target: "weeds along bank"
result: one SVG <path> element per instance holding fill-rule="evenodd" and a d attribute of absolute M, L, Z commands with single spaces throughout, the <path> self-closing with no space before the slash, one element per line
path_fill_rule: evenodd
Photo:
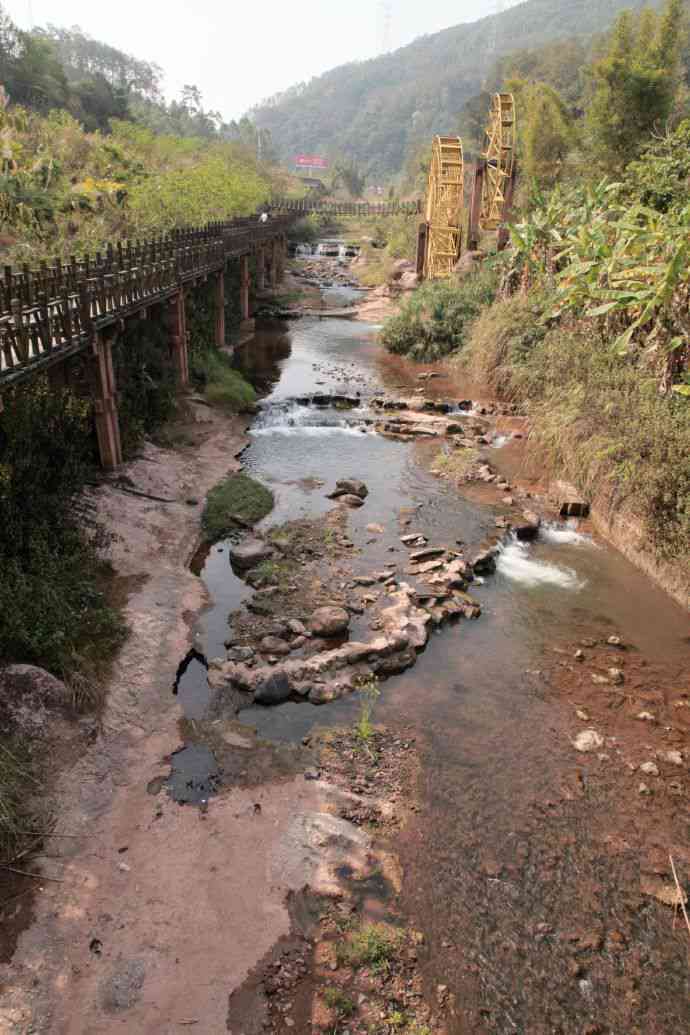
<path fill-rule="evenodd" d="M 47 258 L 93 253 L 113 241 L 158 236 L 178 227 L 249 214 L 270 194 L 270 172 L 260 167 L 249 148 L 228 141 L 158 135 L 132 122 L 113 120 L 111 133 L 87 132 L 68 112 L 57 110 L 45 115 L 6 103 L 0 100 L 0 133 L 4 145 L 0 161 L 0 256 L 5 263 L 34 263 Z"/>
<path fill-rule="evenodd" d="M 546 196 L 537 192 L 529 214 L 511 229 L 513 246 L 503 255 L 488 258 L 479 269 L 459 280 L 425 284 L 386 325 L 382 335 L 386 348 L 425 361 L 451 356 L 501 395 L 524 405 L 531 420 L 532 438 L 552 472 L 563 474 L 585 491 L 610 523 L 623 518 L 628 529 L 641 529 L 645 552 L 667 569 L 663 581 L 681 597 L 690 584 L 690 340 L 688 261 L 690 256 L 690 122 L 686 121 L 672 134 L 653 143 L 620 181 L 560 186 Z"/>

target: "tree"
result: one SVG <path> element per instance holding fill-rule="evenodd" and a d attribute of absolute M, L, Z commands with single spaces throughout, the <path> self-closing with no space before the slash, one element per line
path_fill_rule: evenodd
<path fill-rule="evenodd" d="M 523 94 L 523 112 L 521 117 L 523 144 L 523 169 L 528 176 L 536 180 L 543 186 L 552 186 L 559 177 L 568 154 L 572 150 L 576 138 L 572 120 L 561 98 L 553 88 L 544 83 L 538 82 L 527 86 Z"/>
<path fill-rule="evenodd" d="M 335 164 L 334 170 L 333 187 L 334 191 L 342 184 L 345 189 L 351 197 L 360 197 L 363 193 L 365 185 L 366 179 L 360 172 L 354 164 L 345 160 L 341 160 Z"/>
<path fill-rule="evenodd" d="M 592 91 L 586 117 L 587 134 L 594 161 L 608 171 L 618 174 L 638 155 L 653 132 L 662 130 L 672 112 L 676 93 L 679 86 L 679 58 L 684 26 L 683 0 L 668 0 L 661 15 L 645 10 L 637 20 L 628 12 L 623 12 L 617 20 L 605 53 L 595 61 L 590 70 Z"/>

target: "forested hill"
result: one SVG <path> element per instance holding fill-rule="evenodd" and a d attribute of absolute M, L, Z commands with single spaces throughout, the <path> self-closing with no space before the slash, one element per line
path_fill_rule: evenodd
<path fill-rule="evenodd" d="M 250 113 L 260 128 L 269 130 L 280 157 L 288 160 L 297 152 L 343 155 L 370 175 L 389 175 L 401 169 L 408 153 L 431 135 L 456 130 L 462 105 L 480 90 L 496 58 L 516 50 L 536 47 L 553 40 L 596 33 L 609 27 L 620 9 L 643 7 L 643 0 L 529 0 L 501 14 L 425 36 L 394 52 L 368 61 L 344 65 L 274 97 Z M 650 6 L 659 7 L 659 0 L 650 0 Z"/>

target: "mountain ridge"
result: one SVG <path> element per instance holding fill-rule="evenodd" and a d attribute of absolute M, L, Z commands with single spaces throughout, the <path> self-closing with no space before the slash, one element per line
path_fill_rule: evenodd
<path fill-rule="evenodd" d="M 618 13 L 625 8 L 640 10 L 645 0 L 528 0 L 503 12 L 426 35 L 389 54 L 342 65 L 304 83 L 300 83 L 256 106 L 250 113 L 259 128 L 269 130 L 279 158 L 287 162 L 296 152 L 323 153 L 333 158 L 342 154 L 370 176 L 389 176 L 398 172 L 414 143 L 456 129 L 461 108 L 468 99 L 479 92 L 493 62 L 509 53 L 568 38 L 588 36 L 609 28 Z M 651 0 L 650 6 L 659 6 L 662 0 Z"/>

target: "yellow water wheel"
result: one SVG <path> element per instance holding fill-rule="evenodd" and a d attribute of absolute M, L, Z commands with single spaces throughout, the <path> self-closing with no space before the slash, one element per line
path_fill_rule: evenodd
<path fill-rule="evenodd" d="M 515 105 L 513 94 L 497 94 L 493 96 L 482 156 L 485 163 L 485 169 L 482 186 L 480 225 L 483 230 L 496 230 L 503 222 L 507 187 L 512 178 L 515 163 L 516 137 Z"/>
<path fill-rule="evenodd" d="M 433 143 L 426 202 L 426 218 L 427 230 L 423 278 L 432 280 L 450 276 L 461 252 L 461 232 L 464 197 L 464 167 L 462 141 L 459 137 L 435 136 Z"/>

